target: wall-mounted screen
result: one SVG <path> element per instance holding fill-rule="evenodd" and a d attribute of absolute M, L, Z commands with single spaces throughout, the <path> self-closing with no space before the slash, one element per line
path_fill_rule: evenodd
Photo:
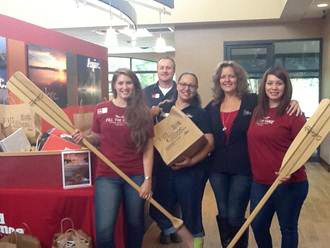
<path fill-rule="evenodd" d="M 29 78 L 41 89 L 53 100 L 61 107 L 66 107 L 67 103 L 67 71 L 66 54 L 63 52 L 48 48 L 34 45 L 28 45 L 28 70 Z"/>

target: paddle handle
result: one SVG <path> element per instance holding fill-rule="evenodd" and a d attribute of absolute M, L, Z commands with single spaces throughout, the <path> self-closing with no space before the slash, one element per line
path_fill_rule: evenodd
<path fill-rule="evenodd" d="M 110 167 L 123 179 L 131 186 L 137 191 L 141 190 L 139 185 L 138 185 L 129 177 L 121 170 L 115 165 L 102 153 L 86 139 L 84 138 L 82 141 L 82 143 L 100 159 L 106 164 Z M 155 200 L 151 197 L 148 201 L 164 215 L 170 220 L 174 228 L 178 229 L 183 225 L 183 221 L 180 219 L 175 217 L 171 214 Z"/>

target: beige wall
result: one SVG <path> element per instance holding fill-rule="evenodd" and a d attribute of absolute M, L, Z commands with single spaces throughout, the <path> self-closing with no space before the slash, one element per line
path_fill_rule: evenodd
<path fill-rule="evenodd" d="M 323 98 L 330 98 L 330 16 L 328 15 L 326 19 L 324 24 L 323 35 L 323 60 L 322 75 L 321 96 Z"/>
<path fill-rule="evenodd" d="M 144 25 L 164 23 L 168 24 L 189 23 L 199 23 L 227 21 L 248 20 L 267 20 L 280 18 L 287 0 L 231 0 L 233 1 L 225 0 L 180 0 L 175 2 L 175 8 L 170 10 L 170 14 L 164 14 L 159 19 L 159 12 L 158 12 L 151 8 L 147 8 L 141 5 L 135 5 L 135 9 L 136 13 L 143 13 L 143 15 L 137 15 L 137 23 L 140 25 Z M 303 1 L 301 0 L 288 0 L 291 1 Z"/>
<path fill-rule="evenodd" d="M 218 27 L 182 28 L 177 28 L 175 32 L 175 38 L 176 50 L 175 57 L 177 65 L 177 76 L 184 71 L 191 71 L 196 73 L 200 80 L 200 86 L 199 91 L 201 95 L 203 104 L 204 105 L 210 100 L 212 95 L 211 90 L 212 85 L 211 81 L 212 75 L 216 66 L 219 61 L 223 60 L 223 41 L 255 40 L 289 39 L 308 38 L 320 38 L 323 34 L 323 20 L 310 20 L 298 23 L 272 24 L 240 24 L 223 25 Z"/>

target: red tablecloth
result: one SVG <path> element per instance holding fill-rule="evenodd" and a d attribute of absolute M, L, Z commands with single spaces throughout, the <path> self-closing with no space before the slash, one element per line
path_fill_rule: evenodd
<path fill-rule="evenodd" d="M 50 248 L 54 233 L 60 232 L 60 222 L 62 218 L 69 217 L 73 220 L 76 229 L 81 229 L 94 239 L 95 234 L 93 195 L 94 195 L 93 187 L 63 190 L 62 185 L 61 158 L 60 154 L 50 155 L 39 155 L 33 156 L 0 156 L 0 233 L 9 233 L 18 228 L 24 228 L 23 223 L 27 223 L 31 230 L 32 234 L 38 237 L 42 244 L 43 248 Z M 123 218 L 121 212 L 117 222 L 115 235 L 116 243 L 116 247 L 123 248 Z"/>
<path fill-rule="evenodd" d="M 57 189 L 0 189 L 0 230 L 2 233 L 11 232 L 10 228 L 25 228 L 22 223 L 26 223 L 31 230 L 31 233 L 39 238 L 43 247 L 51 247 L 51 243 L 54 233 L 60 232 L 60 222 L 62 218 L 67 217 L 72 219 L 76 228 L 81 229 L 93 238 L 94 235 L 93 200 L 93 188 L 86 188 L 82 189 L 73 189 L 69 190 Z"/>

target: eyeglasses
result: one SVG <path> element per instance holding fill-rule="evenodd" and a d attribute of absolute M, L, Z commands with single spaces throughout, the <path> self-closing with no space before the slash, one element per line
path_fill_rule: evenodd
<path fill-rule="evenodd" d="M 190 90 L 196 90 L 197 89 L 197 85 L 193 85 L 185 83 L 178 83 L 179 86 L 183 88 L 188 88 Z"/>

